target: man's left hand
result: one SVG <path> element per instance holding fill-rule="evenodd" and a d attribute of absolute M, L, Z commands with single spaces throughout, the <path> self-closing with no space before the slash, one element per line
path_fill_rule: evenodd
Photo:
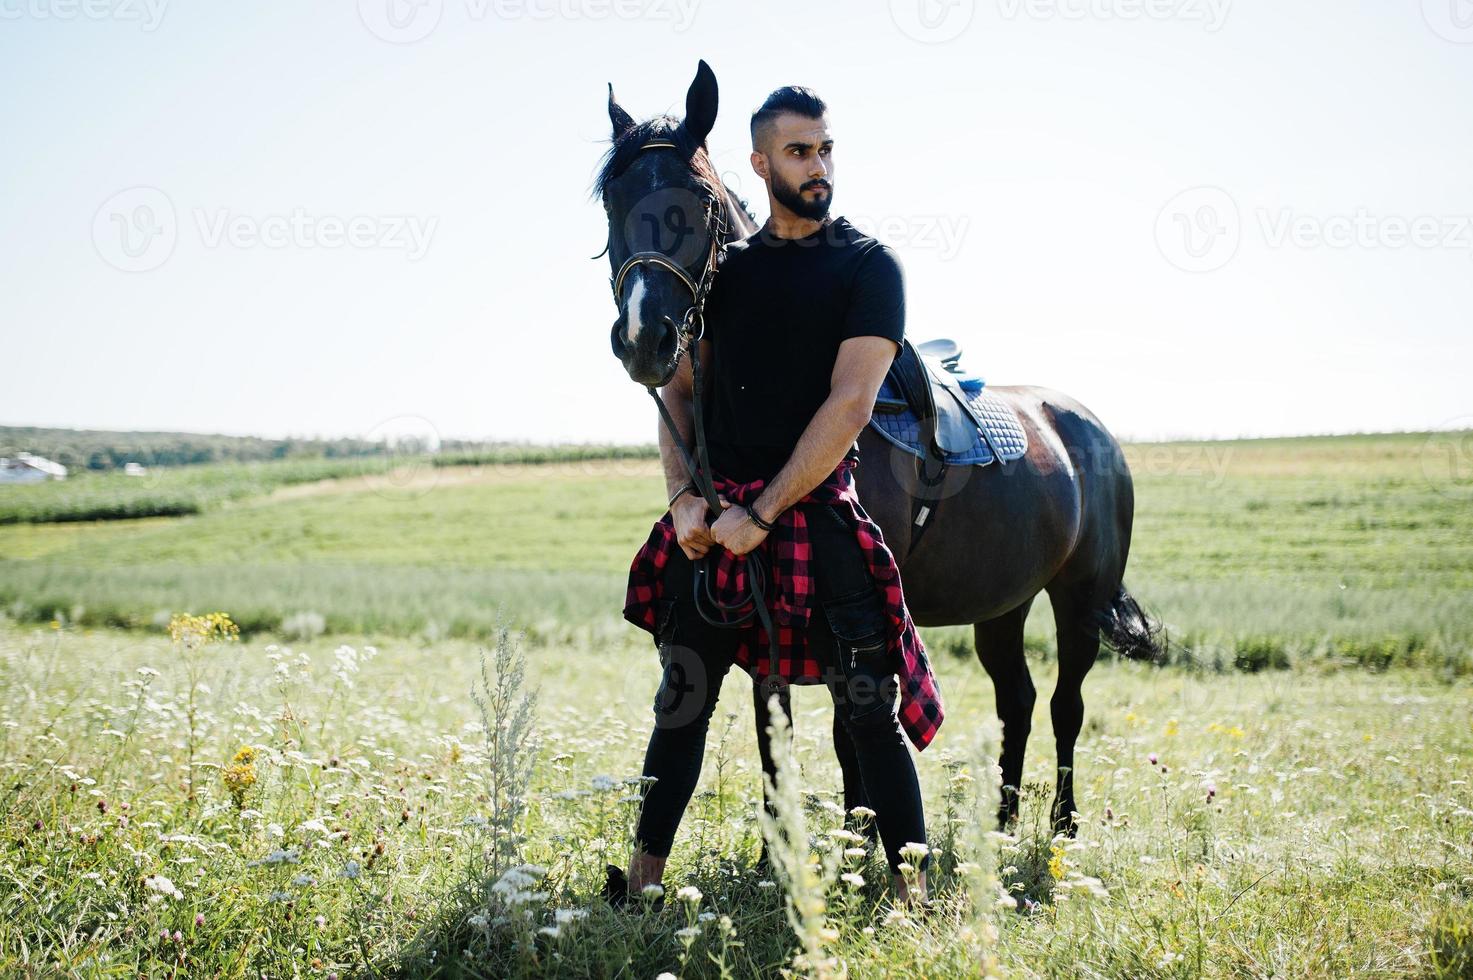
<path fill-rule="evenodd" d="M 742 556 L 756 548 L 765 540 L 767 533 L 751 521 L 745 508 L 731 504 L 711 526 L 710 533 L 713 539 L 735 555 Z"/>

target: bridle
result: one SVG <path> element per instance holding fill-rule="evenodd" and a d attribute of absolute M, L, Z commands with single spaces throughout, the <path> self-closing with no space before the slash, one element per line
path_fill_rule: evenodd
<path fill-rule="evenodd" d="M 625 282 L 631 272 L 646 265 L 660 268 L 674 275 L 691 293 L 692 303 L 678 323 L 670 321 L 677 334 L 676 366 L 684 350 L 691 359 L 693 394 L 692 412 L 694 451 L 685 442 L 655 386 L 645 388 L 655 403 L 668 434 L 679 451 L 692 483 L 705 501 L 710 514 L 719 516 L 723 510 L 712 479 L 703 415 L 703 384 L 698 345 L 704 334 L 704 308 L 725 248 L 727 205 L 720 200 L 721 189 L 713 188 L 713 196 L 707 199 L 705 222 L 709 244 L 703 267 L 697 277 L 663 252 L 645 250 L 630 255 L 609 280 L 616 305 L 620 303 Z M 777 634 L 764 594 L 768 574 L 758 551 L 745 555 L 750 596 L 735 603 L 723 603 L 715 598 L 713 582 L 718 554 L 713 552 L 694 564 L 693 598 L 698 612 L 709 624 L 725 628 L 738 628 L 757 616 L 769 639 L 768 694 L 781 689 L 786 682 L 779 675 L 779 646 Z M 657 149 L 681 149 L 671 141 L 653 140 L 643 144 L 638 152 Z M 749 604 L 753 607 L 743 614 L 738 611 Z"/>
<path fill-rule="evenodd" d="M 650 250 L 636 252 L 629 256 L 609 280 L 616 305 L 620 302 L 627 277 L 634 270 L 646 265 L 662 268 L 675 276 L 692 295 L 693 303 L 680 324 L 675 326 L 682 345 L 693 339 L 698 341 L 704 333 L 703 310 L 723 253 L 726 228 L 726 211 L 714 193 L 705 202 L 706 213 L 704 223 L 708 237 L 708 248 L 704 264 L 698 277 L 694 277 L 681 265 L 662 252 Z M 638 152 L 656 149 L 681 149 L 672 141 L 653 140 L 642 145 Z"/>

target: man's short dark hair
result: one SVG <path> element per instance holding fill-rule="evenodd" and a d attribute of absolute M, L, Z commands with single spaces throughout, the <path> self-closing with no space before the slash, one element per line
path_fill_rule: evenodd
<path fill-rule="evenodd" d="M 764 102 L 751 116 L 750 129 L 754 150 L 757 146 L 759 130 L 783 113 L 792 113 L 806 118 L 819 119 L 827 112 L 827 105 L 814 91 L 806 87 L 793 85 L 779 88 L 770 93 Z"/>

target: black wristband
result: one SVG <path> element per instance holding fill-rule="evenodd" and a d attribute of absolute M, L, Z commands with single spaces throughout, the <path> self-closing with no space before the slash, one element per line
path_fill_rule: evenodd
<path fill-rule="evenodd" d="M 669 499 L 667 506 L 668 510 L 683 495 L 689 492 L 694 492 L 697 488 L 693 482 L 688 481 L 678 489 Z"/>
<path fill-rule="evenodd" d="M 776 524 L 763 520 L 755 509 L 755 501 L 753 506 L 747 509 L 747 514 L 752 523 L 765 532 L 769 533 L 774 530 Z"/>

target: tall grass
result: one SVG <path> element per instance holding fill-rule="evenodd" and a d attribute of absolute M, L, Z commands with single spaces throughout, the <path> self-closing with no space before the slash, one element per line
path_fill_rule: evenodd
<path fill-rule="evenodd" d="M 629 852 L 657 667 L 653 653 L 558 649 L 525 658 L 521 680 L 506 647 L 487 648 L 485 681 L 477 644 L 326 641 L 281 648 L 250 640 L 202 651 L 195 691 L 196 753 L 188 759 L 190 675 L 164 636 L 0 627 L 0 975 L 585 977 L 774 976 L 809 950 L 787 916 L 788 889 L 762 876 L 760 767 L 746 723 L 713 752 L 667 868 L 664 911 L 614 912 L 597 899 L 604 857 Z M 948 723 L 918 762 L 934 853 L 933 912 L 892 916 L 882 855 L 845 837 L 829 731 L 829 699 L 821 688 L 795 690 L 786 813 L 801 814 L 803 834 L 787 833 L 799 862 L 837 851 L 848 879 L 820 874 L 806 894 L 823 901 L 818 965 L 853 976 L 1456 976 L 1466 962 L 1473 893 L 1473 735 L 1466 723 L 1469 681 L 1443 685 L 1412 671 L 1203 675 L 1104 662 L 1091 674 L 1076 779 L 1082 825 L 1076 842 L 1053 837 L 1047 826 L 1053 772 L 1046 699 L 1041 700 L 1025 774 L 1022 822 L 1009 836 L 991 835 L 996 802 L 991 685 L 948 684 Z M 482 870 L 500 793 L 526 803 L 511 821 L 502 872 Z M 519 704 L 537 688 L 536 745 L 520 739 Z M 739 677 L 725 693 L 745 719 L 749 686 Z M 494 908 L 473 900 L 501 882 Z M 512 772 L 532 759 L 525 792 Z M 489 777 L 499 755 L 507 782 Z"/>

